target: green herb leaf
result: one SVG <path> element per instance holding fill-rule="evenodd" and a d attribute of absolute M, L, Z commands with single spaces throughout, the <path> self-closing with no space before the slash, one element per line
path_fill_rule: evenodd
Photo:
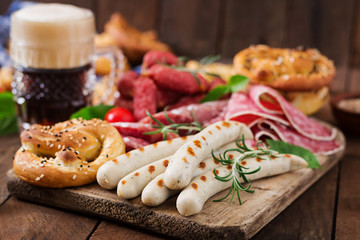
<path fill-rule="evenodd" d="M 206 56 L 202 58 L 199 62 L 199 64 L 205 66 L 203 65 L 208 65 L 213 63 L 220 59 L 222 57 L 219 55 L 214 55 L 216 56 L 209 55 L 211 56 Z"/>
<path fill-rule="evenodd" d="M 246 146 L 244 135 L 243 135 L 241 140 L 236 141 L 237 148 L 229 149 L 225 151 L 217 156 L 215 156 L 213 151 L 213 149 L 211 153 L 214 160 L 219 162 L 225 166 L 231 166 L 231 170 L 229 174 L 225 176 L 221 176 L 217 175 L 215 168 L 213 171 L 216 179 L 223 182 L 227 182 L 232 180 L 232 185 L 228 193 L 222 198 L 212 201 L 216 202 L 221 201 L 227 198 L 232 193 L 230 201 L 231 203 L 236 193 L 240 205 L 242 204 L 240 196 L 240 191 L 244 191 L 250 193 L 255 192 L 251 189 L 251 182 L 246 175 L 256 174 L 255 173 L 261 170 L 260 166 L 256 169 L 250 171 L 248 167 L 242 166 L 241 162 L 249 158 L 258 158 L 263 159 L 264 155 L 269 158 L 276 157 L 277 152 L 271 149 L 261 147 L 259 141 L 257 144 L 257 149 L 251 149 Z M 233 152 L 233 157 L 229 157 L 229 152 Z M 242 182 L 248 185 L 246 186 L 243 185 Z"/>
<path fill-rule="evenodd" d="M 12 94 L 8 92 L 5 92 L 0 94 L 0 135 L 5 135 L 15 133 L 18 131 L 16 114 L 15 105 Z"/>
<path fill-rule="evenodd" d="M 114 106 L 108 105 L 96 105 L 98 106 L 93 106 L 85 107 L 83 108 L 71 115 L 70 119 L 76 118 L 80 118 L 80 117 L 86 120 L 89 120 L 95 118 L 104 119 L 106 114 L 110 109 L 114 108 Z"/>
<path fill-rule="evenodd" d="M 250 80 L 246 77 L 241 75 L 234 75 L 230 77 L 227 85 L 228 85 L 231 90 L 232 93 L 238 92 L 243 89 L 245 88 L 249 81 Z"/>
<path fill-rule="evenodd" d="M 218 86 L 208 93 L 201 101 L 201 103 L 218 100 L 219 99 L 223 96 L 229 93 L 233 93 L 237 92 L 241 90 L 248 84 L 249 80 L 247 77 L 240 75 L 232 75 L 226 85 L 222 85 Z"/>
<path fill-rule="evenodd" d="M 281 141 L 277 141 L 268 139 L 267 142 L 271 149 L 283 154 L 292 154 L 301 157 L 306 160 L 308 164 L 308 168 L 322 168 L 317 158 L 312 152 L 307 149 Z"/>
<path fill-rule="evenodd" d="M 230 92 L 229 89 L 229 87 L 225 85 L 221 85 L 215 88 L 206 95 L 201 101 L 202 103 L 204 102 L 213 101 L 219 99 L 223 96 Z"/>

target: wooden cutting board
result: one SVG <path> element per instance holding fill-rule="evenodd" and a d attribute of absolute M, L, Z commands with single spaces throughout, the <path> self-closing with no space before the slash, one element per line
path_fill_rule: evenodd
<path fill-rule="evenodd" d="M 276 176 L 254 181 L 251 186 L 255 193 L 240 193 L 244 204 L 240 205 L 236 200 L 231 203 L 227 200 L 220 202 L 212 202 L 224 195 L 226 191 L 219 193 L 206 202 L 201 213 L 190 217 L 182 217 L 175 208 L 176 197 L 171 198 L 159 207 L 148 207 L 142 204 L 140 197 L 130 200 L 118 199 L 115 190 L 111 191 L 105 190 L 95 183 L 90 185 L 76 188 L 60 189 L 51 189 L 33 186 L 21 181 L 14 173 L 12 169 L 7 172 L 7 184 L 9 192 L 21 199 L 61 208 L 103 217 L 131 224 L 170 236 L 187 239 L 201 238 L 212 239 L 248 239 L 254 235 L 289 205 L 340 160 L 344 153 L 343 150 L 329 156 L 317 156 L 324 169 L 302 169 Z M 337 140 L 345 147 L 345 139 L 343 134 L 338 130 Z"/>

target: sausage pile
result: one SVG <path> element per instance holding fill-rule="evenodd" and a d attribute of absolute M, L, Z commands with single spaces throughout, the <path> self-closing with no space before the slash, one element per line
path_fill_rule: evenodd
<path fill-rule="evenodd" d="M 192 72 L 184 66 L 178 57 L 169 52 L 155 51 L 150 51 L 144 56 L 140 74 L 133 71 L 127 71 L 119 81 L 118 88 L 120 95 L 116 100 L 115 105 L 129 110 L 133 113 L 137 123 L 118 123 L 114 124 L 123 137 L 128 151 L 136 148 L 145 146 L 152 143 L 163 140 L 161 134 L 149 135 L 142 134 L 156 130 L 150 126 L 151 120 L 146 113 L 147 111 L 164 124 L 169 124 L 165 117 L 164 108 L 168 107 L 167 113 L 172 121 L 176 123 L 190 123 L 196 121 L 203 125 L 207 125 L 218 120 L 223 120 L 225 112 L 223 112 L 227 104 L 227 100 L 213 102 L 200 104 L 201 99 L 205 96 L 207 92 L 220 85 L 226 82 L 220 78 L 214 78 L 210 81 L 206 80 L 199 72 Z M 170 134 L 167 139 L 179 137 L 177 134 Z"/>
<path fill-rule="evenodd" d="M 174 55 L 168 52 L 154 51 L 150 51 L 144 56 L 140 75 L 133 71 L 127 71 L 119 81 L 118 88 L 121 96 L 115 101 L 117 106 L 126 108 L 133 112 L 136 120 L 138 121 L 147 116 L 146 110 L 152 114 L 162 110 L 166 106 L 170 106 L 170 108 L 174 108 L 200 102 L 207 92 L 220 84 L 225 84 L 225 81 L 219 78 L 215 78 L 212 82 L 208 82 L 202 75 L 196 72 L 192 72 L 184 67 L 182 62 Z"/>
<path fill-rule="evenodd" d="M 194 136 L 180 138 L 164 141 L 131 151 L 116 158 L 104 164 L 97 173 L 97 181 L 103 188 L 110 189 L 117 187 L 117 195 L 127 200 L 141 195 L 141 199 L 144 204 L 150 206 L 158 206 L 175 194 L 180 193 L 177 199 L 176 207 L 181 215 L 189 216 L 200 212 L 205 202 L 213 195 L 229 187 L 231 183 L 219 181 L 214 178 L 214 169 L 220 176 L 225 176 L 231 173 L 231 166 L 223 166 L 210 155 L 213 148 L 215 155 L 221 154 L 230 149 L 236 148 L 235 140 L 243 138 L 253 143 L 253 135 L 248 127 L 238 122 L 232 121 L 219 121 L 209 126 Z M 279 174 L 307 166 L 306 160 L 289 154 L 283 155 L 279 154 L 277 157 L 265 160 L 257 158 L 248 158 L 244 163 L 249 171 L 259 168 L 264 169 L 248 178 L 252 180 Z M 232 152 L 233 157 L 237 157 L 238 152 Z"/>

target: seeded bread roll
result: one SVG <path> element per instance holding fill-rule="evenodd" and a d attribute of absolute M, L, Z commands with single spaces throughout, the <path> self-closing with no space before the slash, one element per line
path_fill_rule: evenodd
<path fill-rule="evenodd" d="M 271 48 L 265 45 L 255 45 L 245 49 L 236 54 L 233 61 L 234 67 L 237 73 L 249 77 L 251 84 L 261 84 L 269 86 L 279 91 L 286 98 L 305 114 L 312 114 L 321 108 L 327 100 L 329 95 L 329 88 L 336 74 L 336 70 L 333 62 L 323 55 L 316 49 L 309 49 L 303 50 L 299 49 L 277 48 Z"/>
<path fill-rule="evenodd" d="M 58 188 L 84 185 L 95 181 L 98 168 L 106 162 L 125 152 L 125 147 L 121 136 L 115 128 L 105 121 L 97 119 L 87 120 L 75 120 L 62 122 L 51 126 L 32 125 L 29 130 L 23 131 L 20 136 L 22 145 L 15 155 L 13 165 L 14 171 L 20 179 L 31 184 L 45 187 Z"/>
<path fill-rule="evenodd" d="M 335 75 L 335 68 L 333 62 L 324 56 L 316 49 L 309 49 L 302 51 L 303 50 L 291 49 L 271 48 L 265 45 L 259 45 L 255 46 L 252 46 L 239 52 L 234 58 L 234 66 L 238 73 L 249 77 L 252 84 L 264 84 L 279 90 L 305 91 L 317 89 L 330 85 Z"/>

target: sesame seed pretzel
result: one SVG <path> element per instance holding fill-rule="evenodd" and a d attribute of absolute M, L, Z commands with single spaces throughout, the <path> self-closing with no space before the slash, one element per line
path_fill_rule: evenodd
<path fill-rule="evenodd" d="M 115 128 L 105 121 L 97 119 L 88 120 L 74 119 L 50 126 L 32 125 L 29 129 L 22 132 L 20 136 L 22 146 L 15 154 L 13 165 L 14 171 L 20 179 L 31 184 L 46 187 L 58 188 L 84 185 L 95 181 L 98 168 L 106 162 L 125 152 L 125 147 L 121 136 Z"/>
<path fill-rule="evenodd" d="M 251 83 L 256 84 L 264 84 L 279 90 L 290 91 L 305 91 L 318 89 L 324 86 L 330 85 L 335 75 L 336 71 L 333 62 L 320 53 L 318 50 L 314 49 L 298 50 L 300 49 L 275 48 L 271 48 L 265 45 L 256 45 L 245 49 L 236 54 L 234 58 L 234 67 L 237 72 L 250 78 Z"/>

